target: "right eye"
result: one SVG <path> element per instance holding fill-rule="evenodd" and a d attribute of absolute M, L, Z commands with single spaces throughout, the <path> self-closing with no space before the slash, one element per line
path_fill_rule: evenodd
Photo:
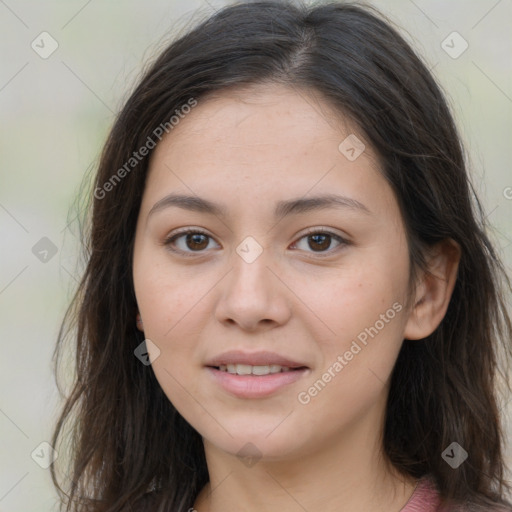
<path fill-rule="evenodd" d="M 188 228 L 177 233 L 172 234 L 165 239 L 164 245 L 169 248 L 172 252 L 183 254 L 185 256 L 192 256 L 196 253 L 201 253 L 208 248 L 209 243 L 208 239 L 213 240 L 213 238 L 205 232 L 201 230 Z"/>

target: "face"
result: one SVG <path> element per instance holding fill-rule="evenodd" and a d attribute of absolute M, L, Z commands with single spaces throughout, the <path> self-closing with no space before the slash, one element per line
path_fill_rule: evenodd
<path fill-rule="evenodd" d="M 331 446 L 372 414 L 381 418 L 388 391 L 388 381 L 403 340 L 407 317 L 405 305 L 408 290 L 409 262 L 405 233 L 396 198 L 377 166 L 377 158 L 367 143 L 363 153 L 353 142 L 353 134 L 364 142 L 363 136 L 347 122 L 324 114 L 334 110 L 317 95 L 277 86 L 261 86 L 250 91 L 239 90 L 201 100 L 158 145 L 152 157 L 136 230 L 133 273 L 135 290 L 154 373 L 169 400 L 212 447 L 235 455 L 250 443 L 260 455 L 270 458 L 296 457 Z M 377 436 L 380 425 L 372 421 Z"/>

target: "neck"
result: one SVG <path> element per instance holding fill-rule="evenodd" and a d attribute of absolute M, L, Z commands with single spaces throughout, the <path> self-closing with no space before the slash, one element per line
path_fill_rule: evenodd
<path fill-rule="evenodd" d="M 249 463 L 219 449 L 205 440 L 205 451 L 210 477 L 210 481 L 200 493 L 193 508 L 198 512 L 219 512 L 227 510 L 242 510 L 246 512 L 293 512 L 307 510 L 361 512 L 371 510 L 385 510 L 391 512 L 399 512 L 413 493 L 416 483 L 413 478 L 402 476 L 385 460 L 381 448 L 381 439 L 376 439 L 375 430 L 376 418 L 370 415 L 367 419 L 348 429 L 334 439 L 325 439 L 323 446 L 316 445 L 314 450 L 301 450 L 293 457 L 274 459 L 264 457 L 255 462 Z"/>

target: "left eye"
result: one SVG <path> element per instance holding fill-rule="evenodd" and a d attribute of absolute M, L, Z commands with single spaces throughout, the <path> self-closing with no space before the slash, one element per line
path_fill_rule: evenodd
<path fill-rule="evenodd" d="M 171 251 L 182 253 L 189 255 L 202 252 L 209 247 L 209 239 L 213 241 L 212 237 L 206 233 L 198 230 L 187 230 L 171 236 L 166 239 L 164 243 Z M 307 245 L 314 253 L 323 253 L 328 251 L 331 247 L 333 239 L 337 242 L 338 246 L 347 245 L 350 243 L 337 234 L 328 231 L 318 230 L 312 230 L 300 238 L 290 247 L 297 247 L 301 241 L 306 240 Z M 182 241 L 181 248 L 178 241 Z"/>
<path fill-rule="evenodd" d="M 297 246 L 301 240 L 307 240 L 307 246 L 313 250 L 313 252 L 326 252 L 331 246 L 333 238 L 338 244 L 338 247 L 342 245 L 347 245 L 348 241 L 336 234 L 328 231 L 321 231 L 312 231 L 300 238 L 298 243 L 297 241 L 292 245 Z"/>

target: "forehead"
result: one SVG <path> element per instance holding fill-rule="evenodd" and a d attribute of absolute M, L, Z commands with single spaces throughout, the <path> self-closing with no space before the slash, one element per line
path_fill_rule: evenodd
<path fill-rule="evenodd" d="M 160 153 L 171 146 L 181 145 L 198 137 L 203 137 L 205 142 L 231 145 L 242 144 L 247 147 L 259 147 L 264 152 L 264 145 L 278 149 L 284 141 L 295 147 L 293 154 L 300 154 L 302 147 L 330 139 L 334 142 L 339 141 L 342 135 L 358 132 L 354 125 L 318 92 L 309 89 L 290 87 L 278 84 L 261 84 L 242 87 L 231 87 L 210 93 L 198 100 L 197 105 L 189 114 L 182 116 L 179 122 L 158 146 L 156 152 Z M 367 156 L 374 156 L 372 150 L 368 148 Z M 274 137 L 279 132 L 279 141 Z"/>
<path fill-rule="evenodd" d="M 227 89 L 197 100 L 197 105 L 176 124 L 157 146 L 151 160 L 146 193 L 156 199 L 172 191 L 197 194 L 222 201 L 238 198 L 250 200 L 257 197 L 271 206 L 283 199 L 310 194 L 340 192 L 362 202 L 361 197 L 373 194 L 382 207 L 393 201 L 392 191 L 379 170 L 378 158 L 368 143 L 357 159 L 349 159 L 339 148 L 346 140 L 353 141 L 352 136 L 364 142 L 362 133 L 317 93 L 278 85 L 261 85 L 257 87 Z"/>

